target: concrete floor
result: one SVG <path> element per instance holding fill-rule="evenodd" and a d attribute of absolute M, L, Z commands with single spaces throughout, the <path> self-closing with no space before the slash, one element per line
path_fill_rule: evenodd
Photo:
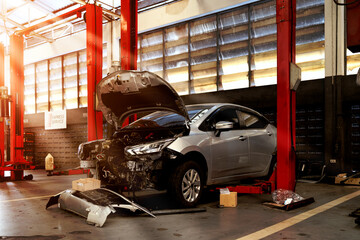
<path fill-rule="evenodd" d="M 49 197 L 41 197 L 55 194 L 65 189 L 71 188 L 71 182 L 86 175 L 58 176 L 47 177 L 44 171 L 39 170 L 30 172 L 35 176 L 33 181 L 5 182 L 0 182 L 0 239 L 36 239 L 45 240 L 68 239 L 188 239 L 237 239 L 271 226 L 270 230 L 283 225 L 281 222 L 290 218 L 309 211 L 346 195 L 360 191 L 360 187 L 352 186 L 342 186 L 322 184 L 298 183 L 296 192 L 305 197 L 315 197 L 315 203 L 287 212 L 267 207 L 260 203 L 271 200 L 271 195 L 239 195 L 237 208 L 217 208 L 218 196 L 213 193 L 207 194 L 206 198 L 199 207 L 206 207 L 206 212 L 172 215 L 164 215 L 153 218 L 124 212 L 111 214 L 102 228 L 98 228 L 87 224 L 84 218 L 62 210 L 54 206 L 46 210 L 44 209 Z M 354 218 L 348 216 L 349 213 L 360 207 L 360 195 L 295 224 L 291 223 L 281 231 L 271 234 L 260 235 L 264 239 L 332 239 L 341 240 L 360 239 L 360 226 L 354 223 Z M 164 193 L 156 193 L 149 191 L 139 196 L 139 203 L 151 209 L 160 209 L 164 207 L 171 206 L 171 202 Z M 251 236 L 247 239 L 258 239 Z"/>

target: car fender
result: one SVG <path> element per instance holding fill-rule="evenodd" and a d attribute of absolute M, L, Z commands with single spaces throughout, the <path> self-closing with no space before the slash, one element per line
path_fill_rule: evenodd
<path fill-rule="evenodd" d="M 167 147 L 167 148 L 180 153 L 181 155 L 185 155 L 192 152 L 197 152 L 201 154 L 205 159 L 207 164 L 208 172 L 208 178 L 206 179 L 210 179 L 211 167 L 212 166 L 211 161 L 211 154 L 209 141 L 211 141 L 207 134 L 191 134 L 193 135 L 181 137 L 177 139 Z"/>

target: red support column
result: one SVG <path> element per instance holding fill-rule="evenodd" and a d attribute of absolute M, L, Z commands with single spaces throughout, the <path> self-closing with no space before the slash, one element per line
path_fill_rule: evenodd
<path fill-rule="evenodd" d="M 4 146 L 5 136 L 5 131 L 4 133 L 5 127 L 5 118 L 1 118 L 0 116 L 0 167 L 4 166 L 4 160 L 5 162 L 4 155 L 4 150 L 5 144 Z M 0 87 L 6 86 L 5 85 L 4 76 L 5 78 L 4 69 L 5 69 L 4 66 L 5 62 L 4 45 L 2 44 L 0 44 Z M 4 172 L 0 170 L 0 178 L 4 177 Z"/>
<path fill-rule="evenodd" d="M 24 107 L 24 75 L 23 52 L 24 52 L 23 43 L 24 41 L 23 36 L 13 35 L 10 38 L 10 77 L 11 91 L 10 89 L 11 97 L 11 106 L 10 110 L 11 114 L 10 121 L 10 163 L 14 165 L 18 163 L 24 163 L 25 161 L 23 157 L 23 133 L 24 125 L 23 127 Z M 23 178 L 23 170 L 11 171 L 11 180 L 17 180 Z"/>
<path fill-rule="evenodd" d="M 121 0 L 121 70 L 137 70 L 137 61 L 138 23 L 138 1 L 128 0 Z"/>
<path fill-rule="evenodd" d="M 295 62 L 295 43 L 296 9 L 296 0 L 277 0 L 276 3 L 277 40 L 277 187 L 280 188 L 294 191 L 295 189 L 295 134 L 295 123 L 296 97 L 295 92 L 290 90 L 290 62 Z M 292 135 L 293 140 L 290 139 Z"/>
<path fill-rule="evenodd" d="M 103 138 L 103 118 L 102 113 L 96 110 L 96 86 L 98 82 L 102 79 L 102 63 L 103 59 L 102 54 L 103 49 L 102 34 L 102 8 L 92 4 L 86 4 L 86 16 L 87 38 L 87 71 L 88 113 L 88 141 L 90 141 Z"/>
<path fill-rule="evenodd" d="M 138 35 L 138 1 L 128 0 L 121 0 L 121 61 L 121 70 L 137 70 L 137 57 Z M 135 114 L 131 116 L 124 121 L 122 127 L 126 126 L 137 119 L 137 115 Z"/>

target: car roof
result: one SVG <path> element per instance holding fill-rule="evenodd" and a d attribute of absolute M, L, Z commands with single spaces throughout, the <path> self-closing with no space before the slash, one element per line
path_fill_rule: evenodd
<path fill-rule="evenodd" d="M 211 108 L 215 107 L 217 108 L 227 106 L 237 107 L 245 111 L 246 112 L 252 113 L 259 116 L 264 117 L 263 115 L 256 111 L 252 109 L 241 105 L 229 103 L 205 103 L 201 104 L 196 104 L 186 105 L 186 107 L 207 107 Z"/>

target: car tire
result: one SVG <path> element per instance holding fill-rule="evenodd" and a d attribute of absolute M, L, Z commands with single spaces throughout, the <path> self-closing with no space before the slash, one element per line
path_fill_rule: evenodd
<path fill-rule="evenodd" d="M 204 184 L 204 174 L 202 169 L 199 164 L 193 161 L 186 161 L 176 167 L 173 173 L 170 178 L 170 183 L 168 191 L 169 191 L 174 199 L 180 206 L 189 208 L 190 207 L 195 207 L 198 203 L 201 198 L 203 192 Z"/>
<path fill-rule="evenodd" d="M 277 165 L 277 155 L 273 155 L 271 161 L 268 173 L 266 177 L 266 180 L 269 180 L 273 173 L 276 169 Z"/>

